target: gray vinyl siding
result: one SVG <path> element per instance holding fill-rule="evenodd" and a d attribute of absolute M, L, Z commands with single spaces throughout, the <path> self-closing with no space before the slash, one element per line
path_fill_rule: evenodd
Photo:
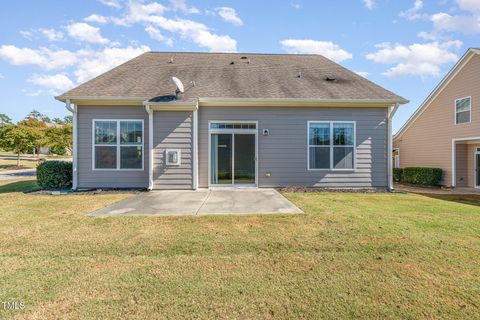
<path fill-rule="evenodd" d="M 278 108 L 264 107 L 260 108 L 246 107 L 199 107 L 199 187 L 208 187 L 208 120 L 241 120 L 258 121 L 258 175 L 259 187 L 273 187 L 293 185 L 299 185 L 321 187 L 387 187 L 387 181 L 387 108 Z M 356 121 L 356 160 L 357 166 L 355 171 L 307 171 L 307 121 Z M 262 136 L 263 129 L 269 129 L 270 136 Z M 271 177 L 266 177 L 267 172 L 271 172 Z"/>
<path fill-rule="evenodd" d="M 143 107 L 139 106 L 104 106 L 100 107 L 94 106 L 78 106 L 78 188 L 148 188 L 148 115 Z M 113 119 L 117 120 L 126 119 L 144 119 L 144 142 L 143 146 L 144 158 L 144 169 L 132 171 L 124 170 L 92 170 L 92 119 Z"/>
<path fill-rule="evenodd" d="M 153 175 L 154 189 L 192 189 L 192 144 L 193 140 L 192 131 L 192 112 L 155 111 L 153 122 L 153 140 L 154 144 L 153 157 Z M 181 166 L 166 166 L 165 161 L 165 149 L 181 149 Z"/>

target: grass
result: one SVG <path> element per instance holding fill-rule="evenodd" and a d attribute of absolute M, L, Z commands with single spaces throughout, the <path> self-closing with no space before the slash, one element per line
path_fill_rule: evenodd
<path fill-rule="evenodd" d="M 34 160 L 20 160 L 20 167 L 17 167 L 17 160 L 15 159 L 0 159 L 0 172 L 5 171 L 13 170 L 24 169 L 36 168 L 38 164 L 38 161 Z"/>
<path fill-rule="evenodd" d="M 307 213 L 299 215 L 169 217 L 125 217 L 91 218 L 83 214 L 129 196 L 125 194 L 76 195 L 56 196 L 22 193 L 37 187 L 31 182 L 4 186 L 0 199 L 0 301 L 23 301 L 26 305 L 26 310 L 8 311 L 0 310 L 0 318 L 14 316 L 18 319 L 145 319 L 214 318 L 249 319 L 253 318 L 280 319 L 304 318 L 371 319 L 381 318 L 402 319 L 435 318 L 478 319 L 480 304 L 480 197 L 469 196 L 467 202 L 460 196 L 446 198 L 407 194 L 291 193 L 285 195 Z"/>

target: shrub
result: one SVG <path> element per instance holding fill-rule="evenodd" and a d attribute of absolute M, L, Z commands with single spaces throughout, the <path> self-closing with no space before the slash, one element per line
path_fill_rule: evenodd
<path fill-rule="evenodd" d="M 37 170 L 37 181 L 39 185 L 43 188 L 64 188 L 71 187 L 72 183 L 72 163 L 64 161 L 46 161 L 38 165 Z"/>
<path fill-rule="evenodd" d="M 420 167 L 407 167 L 403 169 L 401 181 L 412 184 L 425 185 L 434 186 L 439 185 L 442 178 L 443 173 L 442 169 L 438 168 Z"/>
<path fill-rule="evenodd" d="M 401 168 L 394 168 L 393 171 L 393 180 L 396 182 L 401 182 L 402 180 L 403 173 L 403 169 Z"/>

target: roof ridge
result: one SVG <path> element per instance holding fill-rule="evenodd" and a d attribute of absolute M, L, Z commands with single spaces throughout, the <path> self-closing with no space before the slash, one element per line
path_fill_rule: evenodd
<path fill-rule="evenodd" d="M 317 56 L 322 57 L 328 59 L 323 55 L 319 54 L 295 53 L 266 53 L 244 52 L 211 52 L 189 51 L 160 51 L 150 50 L 152 51 L 147 51 L 144 53 L 151 53 L 158 54 L 156 53 L 165 54 L 195 54 L 212 55 L 216 54 L 229 55 L 263 55 L 268 56 L 266 55 L 288 56 Z"/>

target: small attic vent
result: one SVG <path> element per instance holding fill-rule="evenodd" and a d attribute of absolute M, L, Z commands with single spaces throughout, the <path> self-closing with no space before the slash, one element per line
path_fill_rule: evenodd
<path fill-rule="evenodd" d="M 331 82 L 335 82 L 336 80 L 336 78 L 328 76 L 325 78 L 326 81 Z"/>

